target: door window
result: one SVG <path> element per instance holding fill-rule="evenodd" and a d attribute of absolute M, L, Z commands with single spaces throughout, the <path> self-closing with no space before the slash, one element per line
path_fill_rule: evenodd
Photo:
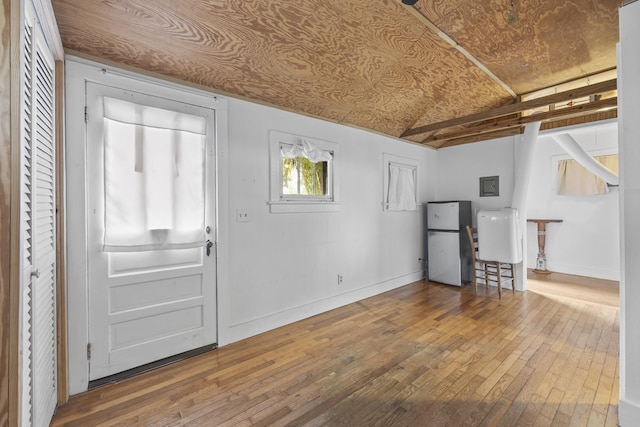
<path fill-rule="evenodd" d="M 186 248 L 201 246 L 204 242 L 205 184 L 205 143 L 206 125 L 205 118 L 134 103 L 108 97 L 104 98 L 105 223 L 104 250 L 110 252 Z"/>

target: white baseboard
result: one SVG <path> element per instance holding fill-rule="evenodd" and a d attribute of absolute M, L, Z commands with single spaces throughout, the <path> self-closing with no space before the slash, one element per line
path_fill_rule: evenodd
<path fill-rule="evenodd" d="M 624 399 L 620 398 L 619 402 L 618 413 L 618 425 L 621 427 L 632 427 L 640 425 L 640 405 L 630 402 Z"/>
<path fill-rule="evenodd" d="M 350 291 L 280 312 L 229 326 L 226 332 L 220 334 L 219 346 L 232 343 L 297 321 L 302 320 L 327 311 L 377 295 L 391 290 L 423 279 L 423 272 L 421 271 Z"/>
<path fill-rule="evenodd" d="M 565 274 L 576 275 L 600 279 L 616 281 L 620 281 L 620 272 L 619 268 L 615 269 L 609 269 L 596 266 L 588 266 L 580 265 L 580 266 L 568 264 L 556 264 L 547 266 L 551 271 Z"/>

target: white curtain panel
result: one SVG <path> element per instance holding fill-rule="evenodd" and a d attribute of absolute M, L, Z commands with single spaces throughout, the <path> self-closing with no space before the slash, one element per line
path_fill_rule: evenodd
<path fill-rule="evenodd" d="M 388 206 L 388 210 L 401 211 L 412 211 L 417 210 L 416 193 L 416 168 L 409 166 L 389 163 L 389 171 Z"/>
<path fill-rule="evenodd" d="M 576 196 L 583 196 L 607 194 L 609 189 L 606 181 L 592 172 L 588 170 L 575 159 L 558 160 L 558 187 L 557 192 L 559 195 Z M 618 154 L 595 156 L 594 159 L 605 167 L 614 176 L 618 176 Z"/>
<path fill-rule="evenodd" d="M 290 159 L 302 157 L 309 159 L 312 163 L 316 163 L 324 161 L 330 161 L 332 158 L 332 154 L 330 151 L 322 150 L 304 138 L 301 142 L 291 145 L 283 145 L 281 150 L 283 158 L 290 158 Z"/>
<path fill-rule="evenodd" d="M 126 101 L 104 97 L 104 163 L 105 185 L 105 224 L 104 251 L 123 252 L 198 247 L 204 244 L 205 192 L 205 140 L 206 124 L 204 118 L 183 113 L 131 103 Z"/>

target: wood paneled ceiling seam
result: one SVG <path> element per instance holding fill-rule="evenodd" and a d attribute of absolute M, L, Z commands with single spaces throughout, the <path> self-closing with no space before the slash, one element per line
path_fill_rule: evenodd
<path fill-rule="evenodd" d="M 400 4 L 412 14 L 427 27 L 447 43 L 449 44 L 457 50 L 504 90 L 515 100 L 517 99 L 517 94 L 512 89 L 490 70 L 479 60 L 439 28 L 419 10 L 412 5 L 407 5 L 402 3 L 402 0 L 397 0 Z"/>

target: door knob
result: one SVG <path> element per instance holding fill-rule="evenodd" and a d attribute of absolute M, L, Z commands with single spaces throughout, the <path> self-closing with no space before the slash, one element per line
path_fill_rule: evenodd
<path fill-rule="evenodd" d="M 209 240 L 207 240 L 206 245 L 206 255 L 209 256 L 210 256 L 211 252 L 211 247 L 212 249 L 213 243 Z"/>

